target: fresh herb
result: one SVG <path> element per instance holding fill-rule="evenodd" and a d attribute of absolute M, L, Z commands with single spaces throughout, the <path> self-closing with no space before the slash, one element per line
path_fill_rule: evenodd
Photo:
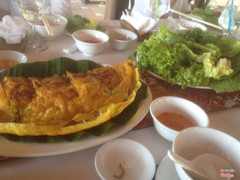
<path fill-rule="evenodd" d="M 205 9 L 201 8 L 194 8 L 191 12 L 192 14 L 200 17 L 204 20 L 211 23 L 219 25 L 218 24 L 218 19 L 219 17 L 217 15 L 213 13 L 210 6 L 207 6 Z"/>
<path fill-rule="evenodd" d="M 75 17 L 68 17 L 68 22 L 66 26 L 66 31 L 70 33 L 72 33 L 77 30 L 84 29 L 92 29 L 101 31 L 105 31 L 105 30 L 102 26 L 98 25 L 96 21 L 93 19 L 90 20 L 85 17 L 78 15 L 73 16 Z"/>
<path fill-rule="evenodd" d="M 122 166 L 120 162 L 119 165 L 119 166 L 121 170 L 121 174 L 119 175 L 114 175 L 112 176 L 118 179 L 122 179 L 123 178 L 125 173 L 125 170 Z"/>

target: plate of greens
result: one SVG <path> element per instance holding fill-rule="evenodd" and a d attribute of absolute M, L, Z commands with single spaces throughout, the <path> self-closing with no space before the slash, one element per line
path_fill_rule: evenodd
<path fill-rule="evenodd" d="M 162 25 L 157 33 L 153 34 L 150 38 L 139 45 L 134 55 L 138 58 L 138 65 L 140 72 L 149 71 L 161 77 L 166 81 L 173 84 L 180 84 L 183 89 L 187 87 L 209 87 L 218 93 L 240 91 L 240 41 L 229 38 L 223 38 L 218 35 L 212 35 L 205 32 L 198 28 L 196 28 L 189 30 L 182 30 L 175 32 L 171 32 L 166 26 Z"/>
<path fill-rule="evenodd" d="M 105 30 L 105 28 L 100 25 L 93 19 L 90 20 L 85 17 L 78 15 L 76 15 L 72 17 L 68 17 L 67 19 L 68 21 L 66 26 L 65 31 L 68 35 L 70 35 L 74 32 L 81 29 L 91 29 L 98 30 L 104 32 Z"/>

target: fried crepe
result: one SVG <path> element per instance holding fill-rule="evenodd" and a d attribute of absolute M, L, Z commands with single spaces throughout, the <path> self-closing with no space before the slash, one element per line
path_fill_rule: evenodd
<path fill-rule="evenodd" d="M 30 78 L 16 77 L 5 77 L 0 86 L 0 133 L 7 133 L 19 135 L 62 135 L 76 132 L 96 126 L 105 122 L 121 113 L 134 99 L 137 91 L 140 86 L 139 75 L 134 63 L 130 60 L 116 66 L 99 68 L 83 73 L 76 73 L 66 72 L 66 74 L 61 76 L 57 75 L 44 78 L 28 77 Z"/>
<path fill-rule="evenodd" d="M 14 113 L 14 112 L 10 111 L 13 109 L 10 106 L 10 104 L 8 98 L 5 93 L 4 90 L 2 83 L 1 81 L 0 83 L 0 114 L 1 122 L 11 122 L 15 120 Z"/>

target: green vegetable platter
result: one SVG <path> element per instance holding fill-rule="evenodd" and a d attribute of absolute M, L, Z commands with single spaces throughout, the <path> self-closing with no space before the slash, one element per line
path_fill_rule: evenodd
<path fill-rule="evenodd" d="M 240 41 L 229 38 L 223 38 L 217 35 L 211 35 L 197 28 L 189 30 L 183 30 L 175 32 L 171 32 L 166 26 L 162 25 L 157 33 L 153 34 L 149 39 L 140 44 L 134 55 L 137 57 L 138 65 L 140 72 L 149 71 L 159 77 L 172 84 L 180 84 L 183 90 L 185 87 L 210 88 L 214 90 L 218 93 L 240 91 Z"/>

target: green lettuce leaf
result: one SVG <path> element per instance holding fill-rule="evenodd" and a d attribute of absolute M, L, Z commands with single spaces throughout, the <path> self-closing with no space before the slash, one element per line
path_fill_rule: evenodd
<path fill-rule="evenodd" d="M 67 18 L 68 20 L 65 30 L 71 34 L 76 31 L 82 29 L 91 29 L 98 30 L 104 32 L 105 30 L 102 26 L 98 25 L 98 24 L 94 19 L 90 20 L 85 17 L 78 15 L 73 16 L 75 17 L 69 17 Z"/>
<path fill-rule="evenodd" d="M 208 86 L 214 89 L 217 93 L 226 92 L 231 92 L 240 90 L 240 85 L 238 80 L 240 69 L 240 42 L 229 38 L 223 39 L 219 36 L 213 36 L 197 28 L 190 30 L 179 31 L 175 33 L 171 32 L 163 25 L 161 25 L 157 33 L 152 35 L 149 39 L 144 41 L 138 48 L 134 54 L 137 58 L 140 71 L 142 72 L 146 70 L 150 71 L 164 78 L 168 82 L 173 84 L 180 83 L 183 89 L 188 86 Z"/>
<path fill-rule="evenodd" d="M 208 22 L 218 25 L 218 18 L 219 18 L 216 14 L 215 15 L 212 11 L 210 6 L 207 6 L 205 9 L 201 8 L 196 8 L 192 9 L 191 14 L 201 17 L 202 19 Z"/>

